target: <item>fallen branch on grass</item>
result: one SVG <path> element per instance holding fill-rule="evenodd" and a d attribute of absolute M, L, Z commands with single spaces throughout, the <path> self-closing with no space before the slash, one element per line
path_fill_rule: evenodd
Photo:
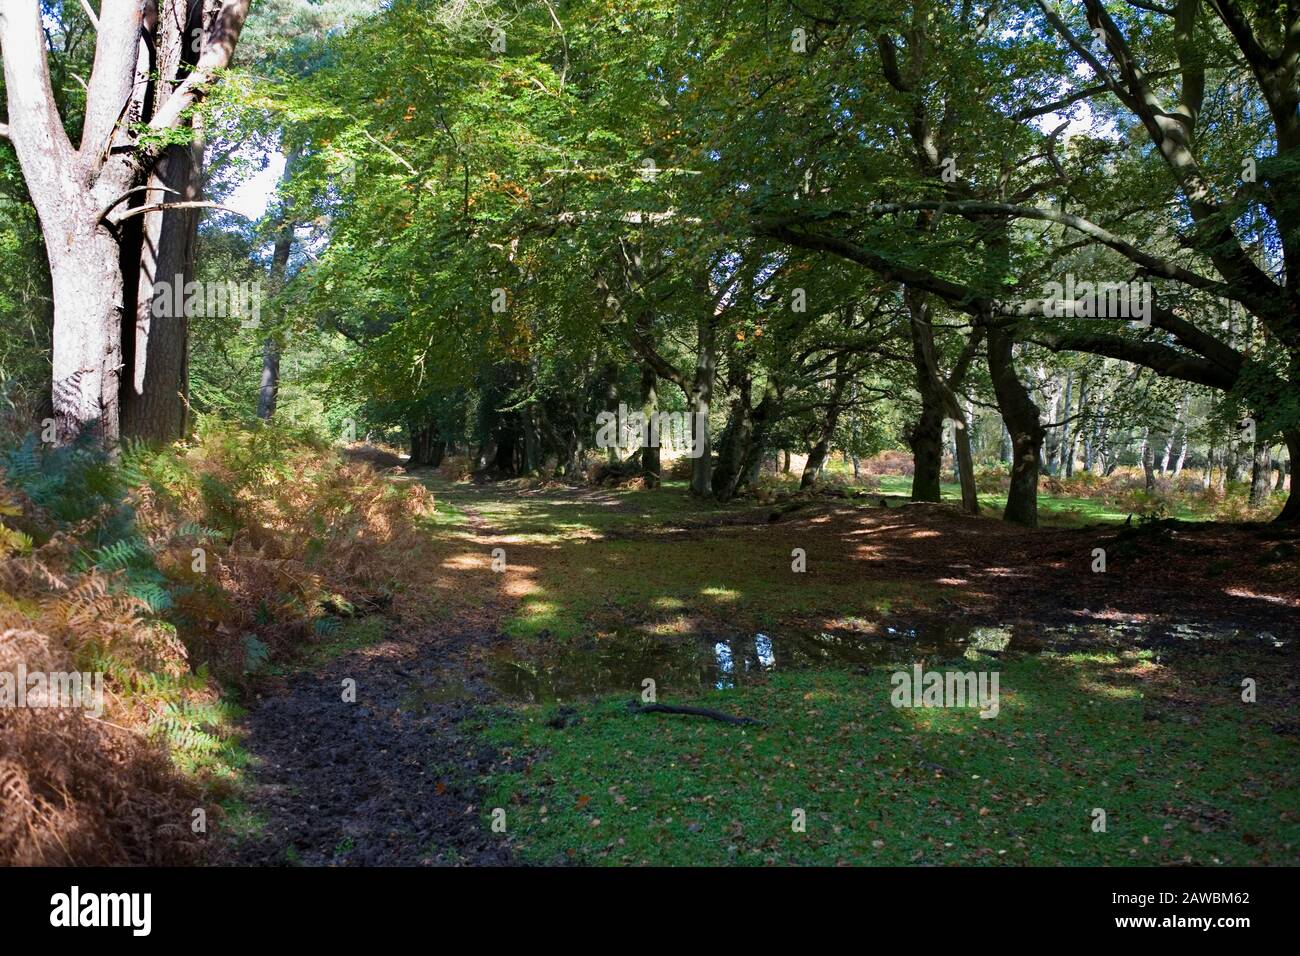
<path fill-rule="evenodd" d="M 710 709 L 704 708 L 658 704 L 650 704 L 640 705 L 634 700 L 628 702 L 628 711 L 635 713 L 666 713 L 705 717 L 727 723 L 738 725 L 761 725 L 761 721 L 747 717 L 738 717 Z"/>

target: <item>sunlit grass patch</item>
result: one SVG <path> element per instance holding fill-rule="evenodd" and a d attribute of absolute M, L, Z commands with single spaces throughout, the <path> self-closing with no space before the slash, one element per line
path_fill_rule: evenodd
<path fill-rule="evenodd" d="M 505 632 L 512 638 L 530 640 L 545 635 L 563 638 L 575 636 L 581 629 L 579 622 L 571 615 L 563 614 L 560 606 L 554 602 L 534 597 L 526 597 L 521 603 L 513 617 L 506 623 Z"/>
<path fill-rule="evenodd" d="M 486 735 L 513 756 L 533 755 L 528 771 L 492 776 L 484 808 L 505 807 L 511 843 L 524 858 L 544 862 L 651 864 L 1044 864 L 1295 863 L 1300 859 L 1300 798 L 1293 770 L 1300 748 L 1294 738 L 1272 732 L 1269 715 L 1247 708 L 1231 694 L 1205 701 L 1197 711 L 1168 715 L 1134 685 L 1122 696 L 1094 690 L 1134 680 L 1117 660 L 1047 657 L 1000 662 L 1003 704 L 999 717 L 985 720 L 971 709 L 896 709 L 889 704 L 889 667 L 864 673 L 813 672 L 774 674 L 764 683 L 699 695 L 696 704 L 761 719 L 763 727 L 735 727 L 700 718 L 627 713 L 624 695 L 582 705 L 580 722 L 563 729 L 547 726 L 547 708 L 527 708 L 487 725 Z M 1106 832 L 1092 831 L 1094 809 L 1106 810 Z M 807 832 L 792 831 L 793 815 L 802 809 Z"/>
<path fill-rule="evenodd" d="M 1049 527 L 1073 527 L 1090 524 L 1124 522 L 1130 517 L 1131 511 L 1101 497 L 1086 497 L 1054 495 L 1041 488 L 1037 500 L 1040 524 Z M 907 476 L 881 476 L 880 489 L 884 494 L 910 496 L 912 479 Z M 993 517 L 1000 516 L 1006 505 L 1006 494 L 981 493 L 977 496 L 983 513 Z M 1178 503 L 1170 517 L 1188 521 L 1206 520 L 1206 516 L 1186 503 Z M 941 498 L 945 503 L 961 504 L 960 484 L 946 482 L 941 484 Z"/>

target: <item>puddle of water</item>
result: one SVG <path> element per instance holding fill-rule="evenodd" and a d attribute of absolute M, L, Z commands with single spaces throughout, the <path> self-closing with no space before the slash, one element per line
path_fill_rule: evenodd
<path fill-rule="evenodd" d="M 498 691 L 514 699 L 532 702 L 561 701 L 623 690 L 638 694 L 645 678 L 654 678 L 658 695 L 712 688 L 733 687 L 770 671 L 827 667 L 852 669 L 923 657 L 949 660 L 1005 651 L 1013 639 L 1011 629 L 954 625 L 924 630 L 890 628 L 877 637 L 828 634 L 778 637 L 761 633 L 747 636 L 676 638 L 631 633 L 543 648 L 500 647 L 489 655 L 489 680 Z"/>
<path fill-rule="evenodd" d="M 1035 653 L 1044 648 L 1115 646 L 1164 648 L 1187 642 L 1251 639 L 1279 649 L 1288 643 L 1271 635 L 1180 625 L 1157 628 L 1145 625 L 1095 623 L 1048 628 L 1011 626 L 991 627 L 957 622 L 919 627 L 889 625 L 874 634 L 754 635 L 669 638 L 634 632 L 555 645 L 499 647 L 489 654 L 489 682 L 507 698 L 534 703 L 565 701 L 613 692 L 639 693 L 646 678 L 653 678 L 658 696 L 740 686 L 771 671 L 822 668 L 855 669 L 922 660 L 938 663 Z"/>

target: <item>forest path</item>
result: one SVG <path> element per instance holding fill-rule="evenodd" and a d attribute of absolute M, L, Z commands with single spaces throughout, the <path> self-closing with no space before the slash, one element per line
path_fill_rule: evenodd
<path fill-rule="evenodd" d="M 475 780 L 498 764 L 498 755 L 459 726 L 495 697 L 477 670 L 478 651 L 492 644 L 511 605 L 506 577 L 477 575 L 486 585 L 472 614 L 460 615 L 372 645 L 346 652 L 312 669 L 293 671 L 262 685 L 247 709 L 244 744 L 254 761 L 241 815 L 251 822 L 251 835 L 223 846 L 221 862 L 248 865 L 499 865 L 513 862 L 508 845 L 482 823 Z M 456 535 L 463 545 L 486 556 L 499 534 L 472 506 L 473 492 L 461 493 Z M 354 700 L 344 699 L 354 686 Z"/>

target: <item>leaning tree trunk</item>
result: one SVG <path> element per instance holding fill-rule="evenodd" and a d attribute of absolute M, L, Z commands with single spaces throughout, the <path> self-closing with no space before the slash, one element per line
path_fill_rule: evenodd
<path fill-rule="evenodd" d="M 827 459 L 841 410 L 843 394 L 847 386 L 849 375 L 846 369 L 846 353 L 840 353 L 836 359 L 832 393 L 829 407 L 817 440 L 810 452 L 801 478 L 800 489 L 808 489 L 815 484 Z"/>
<path fill-rule="evenodd" d="M 978 492 L 976 486 L 968 415 L 959 419 L 953 418 L 954 430 L 954 443 L 956 450 L 956 462 L 958 471 L 963 510 L 970 514 L 979 514 Z"/>
<path fill-rule="evenodd" d="M 810 488 L 815 484 L 828 456 L 829 446 L 829 439 L 823 434 L 810 450 L 801 476 L 800 485 L 801 490 Z"/>
<path fill-rule="evenodd" d="M 987 344 L 988 365 L 996 398 L 1012 442 L 1012 464 L 1009 493 L 1003 520 L 1032 527 L 1037 526 L 1037 487 L 1040 470 L 1040 458 L 1044 432 L 1038 409 L 1017 374 L 1014 365 L 1012 336 L 997 322 L 989 322 Z"/>

